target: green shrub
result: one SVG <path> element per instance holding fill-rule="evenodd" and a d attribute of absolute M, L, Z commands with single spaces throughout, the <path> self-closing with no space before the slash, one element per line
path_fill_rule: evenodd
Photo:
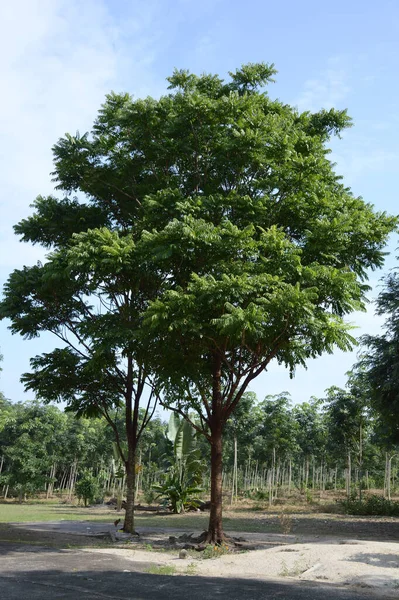
<path fill-rule="evenodd" d="M 349 499 L 340 502 L 347 514 L 358 515 L 366 515 L 399 516 L 399 501 L 390 500 L 378 495 L 368 495 L 361 501 L 352 497 Z"/>
<path fill-rule="evenodd" d="M 229 553 L 229 547 L 225 544 L 208 544 L 204 549 L 202 554 L 202 558 L 206 559 L 217 558 L 225 554 Z"/>
<path fill-rule="evenodd" d="M 155 490 L 151 487 L 145 487 L 143 490 L 143 496 L 145 503 L 150 505 L 156 500 L 157 496 L 157 494 Z"/>
<path fill-rule="evenodd" d="M 255 489 L 244 490 L 244 497 L 249 498 L 255 500 L 264 500 L 268 499 L 269 495 L 269 491 L 268 490 L 255 488 Z"/>
<path fill-rule="evenodd" d="M 85 507 L 86 505 L 94 503 L 96 499 L 100 496 L 99 484 L 96 478 L 92 474 L 89 470 L 84 470 L 81 475 L 79 479 L 76 483 L 75 488 L 76 495 L 78 496 L 79 500 L 83 499 Z"/>

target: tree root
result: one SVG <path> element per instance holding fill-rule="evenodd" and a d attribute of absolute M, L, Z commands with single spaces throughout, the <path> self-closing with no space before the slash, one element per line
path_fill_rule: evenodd
<path fill-rule="evenodd" d="M 127 531 L 123 528 L 120 530 L 124 533 L 134 536 L 140 537 L 140 535 L 135 529 L 133 532 Z"/>
<path fill-rule="evenodd" d="M 178 538 L 178 542 L 189 542 L 192 548 L 198 551 L 202 551 L 209 545 L 220 546 L 224 545 L 232 549 L 234 548 L 241 547 L 246 540 L 242 538 L 240 538 L 229 536 L 223 533 L 221 538 L 215 539 L 210 531 L 205 531 L 195 538 L 193 534 L 184 534 Z"/>

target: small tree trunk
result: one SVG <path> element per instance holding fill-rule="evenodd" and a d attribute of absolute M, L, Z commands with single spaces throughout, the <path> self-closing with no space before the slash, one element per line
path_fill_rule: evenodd
<path fill-rule="evenodd" d="M 313 456 L 312 458 L 312 490 L 314 490 L 315 486 L 315 460 Z"/>
<path fill-rule="evenodd" d="M 277 464 L 275 483 L 275 491 L 274 498 L 276 499 L 278 495 L 278 488 L 280 472 L 280 463 Z"/>
<path fill-rule="evenodd" d="M 358 474 L 359 480 L 359 500 L 361 503 L 362 499 L 362 478 L 363 456 L 363 444 L 362 425 L 360 425 L 359 430 L 359 476 Z"/>
<path fill-rule="evenodd" d="M 232 483 L 231 500 L 230 504 L 232 505 L 234 500 L 234 496 L 238 497 L 237 496 L 237 438 L 238 437 L 234 436 L 234 461 L 233 470 Z"/>
<path fill-rule="evenodd" d="M 395 456 L 396 455 L 391 455 L 393 456 L 389 457 L 388 464 L 387 484 L 387 493 L 388 499 L 390 502 L 391 498 L 391 490 L 392 470 L 392 460 Z"/>
<path fill-rule="evenodd" d="M 276 458 L 276 454 L 275 447 L 273 448 L 272 461 L 272 469 L 271 488 L 271 496 L 269 496 L 269 504 L 271 505 L 274 499 L 275 478 L 276 466 L 275 468 Z"/>
<path fill-rule="evenodd" d="M 127 489 L 126 500 L 126 511 L 124 525 L 123 530 L 127 533 L 135 533 L 134 524 L 134 513 L 135 491 L 135 479 L 136 475 L 135 470 L 135 459 L 134 454 L 129 451 L 128 459 L 125 465 L 126 469 L 126 485 Z"/>
<path fill-rule="evenodd" d="M 224 537 L 222 523 L 222 431 L 221 424 L 216 422 L 215 426 L 211 432 L 211 501 L 210 516 L 208 534 L 208 541 L 214 543 L 218 544 L 222 543 Z"/>
<path fill-rule="evenodd" d="M 348 458 L 347 477 L 347 495 L 349 499 L 351 492 L 351 453 L 349 450 L 348 454 Z"/>
<path fill-rule="evenodd" d="M 387 484 L 388 466 L 388 452 L 386 452 L 385 455 L 385 463 L 384 482 L 384 492 L 383 490 L 384 498 L 388 497 L 387 496 Z"/>

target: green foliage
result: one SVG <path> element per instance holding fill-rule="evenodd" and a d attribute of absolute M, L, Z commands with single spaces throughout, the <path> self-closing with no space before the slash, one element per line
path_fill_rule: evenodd
<path fill-rule="evenodd" d="M 174 449 L 174 463 L 170 464 L 166 474 L 162 483 L 153 485 L 153 488 L 163 500 L 164 505 L 168 506 L 174 513 L 179 513 L 184 512 L 187 508 L 198 506 L 199 502 L 197 495 L 203 491 L 198 485 L 201 481 L 204 468 L 204 465 L 200 458 L 200 454 L 196 446 L 196 438 L 194 429 L 187 421 L 178 417 L 176 413 L 172 413 L 170 417 L 167 433 L 167 437 L 173 443 Z"/>
<path fill-rule="evenodd" d="M 298 424 L 291 407 L 290 395 L 284 392 L 278 395 L 266 397 L 259 407 L 261 412 L 260 425 L 257 432 L 259 441 L 256 447 L 256 455 L 259 459 L 270 463 L 274 451 L 281 461 L 291 457 L 298 451 Z"/>
<path fill-rule="evenodd" d="M 345 500 L 340 503 L 348 514 L 357 515 L 371 515 L 392 516 L 399 517 L 399 501 L 388 500 L 382 496 L 376 495 L 367 495 L 364 500 L 360 501 L 353 496 L 349 499 Z"/>
<path fill-rule="evenodd" d="M 362 340 L 365 350 L 358 365 L 359 373 L 368 389 L 372 404 L 379 418 L 379 433 L 384 438 L 387 447 L 399 442 L 399 338 L 399 276 L 397 272 L 392 272 L 385 278 L 384 287 L 377 300 L 377 313 L 385 317 L 385 332 L 378 336 L 364 336 Z"/>
<path fill-rule="evenodd" d="M 90 471 L 86 469 L 81 473 L 79 478 L 75 485 L 75 491 L 80 501 L 82 498 L 84 502 L 84 506 L 94 503 L 99 497 L 100 492 L 100 488 L 99 483 L 97 479 Z"/>
<path fill-rule="evenodd" d="M 58 458 L 60 449 L 57 434 L 61 433 L 64 428 L 63 418 L 60 412 L 53 407 L 47 409 L 36 402 L 24 404 L 8 405 L 5 415 L 1 416 L 0 431 L 0 440 L 1 452 L 5 462 L 5 467 L 1 476 L 1 482 L 9 486 L 10 492 L 18 495 L 21 501 L 26 494 L 33 494 L 44 489 L 50 468 L 54 461 Z"/>
<path fill-rule="evenodd" d="M 308 458 L 312 456 L 321 457 L 325 451 L 326 435 L 326 430 L 320 410 L 321 401 L 315 398 L 311 398 L 309 402 L 303 403 L 294 407 L 293 412 L 297 430 L 296 439 L 303 457 Z"/>
<path fill-rule="evenodd" d="M 239 463 L 245 461 L 250 456 L 260 453 L 263 446 L 263 441 L 260 437 L 260 425 L 262 421 L 262 417 L 255 393 L 251 392 L 245 392 L 233 413 L 230 416 L 225 427 L 223 437 L 223 446 L 225 458 L 224 464 L 230 464 L 233 459 L 234 438 L 237 438 L 237 459 Z M 263 456 L 259 458 L 263 459 Z"/>
<path fill-rule="evenodd" d="M 332 387 L 327 390 L 326 407 L 325 406 L 326 423 L 329 433 L 330 453 L 339 456 L 344 448 L 346 452 L 353 452 L 358 456 L 361 450 L 359 438 L 361 430 L 363 441 L 367 434 L 367 426 L 370 421 L 366 403 L 368 399 L 358 390 L 353 389 L 345 390 L 336 387 Z"/>
<path fill-rule="evenodd" d="M 268 490 L 265 490 L 256 488 L 254 489 L 245 490 L 244 494 L 244 498 L 245 497 L 255 500 L 264 500 L 268 499 L 269 495 L 269 494 Z"/>
<path fill-rule="evenodd" d="M 95 469 L 98 473 L 108 461 L 112 448 L 111 443 L 105 439 L 106 423 L 99 419 L 89 420 L 83 419 L 77 420 L 72 415 L 63 413 L 55 407 L 41 405 L 37 402 L 18 403 L 14 404 L 0 399 L 0 460 L 4 460 L 0 482 L 9 486 L 9 495 L 17 495 L 22 499 L 25 494 L 30 495 L 44 491 L 46 484 L 60 482 L 63 473 L 68 470 L 78 458 L 81 469 Z M 51 481 L 49 474 L 52 467 L 56 468 Z"/>
<path fill-rule="evenodd" d="M 219 558 L 221 556 L 230 552 L 230 550 L 227 544 L 208 544 L 204 549 L 202 553 L 202 558 L 207 559 Z"/>
<path fill-rule="evenodd" d="M 185 473 L 182 479 L 180 472 L 173 467 L 171 467 L 166 475 L 162 484 L 154 484 L 153 488 L 157 493 L 157 497 L 161 499 L 161 503 L 166 507 L 170 508 L 171 511 L 177 514 L 184 512 L 189 508 L 196 508 L 200 502 L 197 495 L 204 491 L 200 487 L 187 483 L 190 478 L 190 473 Z"/>

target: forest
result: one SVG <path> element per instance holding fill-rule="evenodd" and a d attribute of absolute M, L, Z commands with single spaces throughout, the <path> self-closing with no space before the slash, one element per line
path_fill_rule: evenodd
<path fill-rule="evenodd" d="M 365 400 L 339 388 L 330 388 L 323 399 L 312 398 L 306 403 L 293 405 L 288 394 L 269 396 L 259 402 L 252 391 L 245 394 L 239 408 L 226 426 L 223 451 L 224 457 L 223 483 L 226 503 L 230 505 L 244 498 L 267 501 L 270 506 L 301 497 L 303 503 L 323 502 L 324 508 L 340 499 L 343 512 L 399 515 L 399 502 L 388 502 L 399 493 L 398 467 L 399 449 L 386 435 L 386 430 L 378 415 L 367 406 Z M 80 419 L 53 406 L 47 406 L 37 402 L 11 403 L 2 398 L 0 429 L 0 497 L 22 500 L 37 498 L 55 498 L 92 504 L 115 498 L 120 506 L 126 495 L 126 479 L 124 467 L 116 450 L 113 433 L 104 418 Z M 138 447 L 136 494 L 139 502 L 179 512 L 194 510 L 209 498 L 210 468 L 206 441 L 189 426 L 190 431 L 184 430 L 180 445 L 176 444 L 172 425 L 177 421 L 172 414 L 169 424 L 156 415 L 148 425 Z M 114 415 L 123 441 L 123 415 Z M 361 504 L 364 499 L 373 494 L 373 501 Z"/>

